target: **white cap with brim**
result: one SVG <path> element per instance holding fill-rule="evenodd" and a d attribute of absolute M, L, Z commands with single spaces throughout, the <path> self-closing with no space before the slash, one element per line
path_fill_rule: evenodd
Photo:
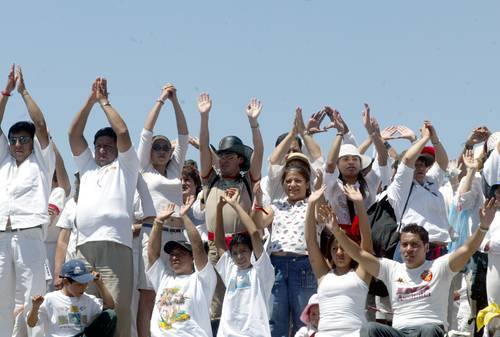
<path fill-rule="evenodd" d="M 343 144 L 341 146 L 338 158 L 340 159 L 341 157 L 348 156 L 356 156 L 360 158 L 361 162 L 361 170 L 363 170 L 370 166 L 372 162 L 372 158 L 369 157 L 360 153 L 357 147 L 351 144 Z"/>
<path fill-rule="evenodd" d="M 492 133 L 489 137 L 487 141 L 487 151 L 488 153 L 494 149 L 497 145 L 500 140 L 500 131 L 499 131 Z"/>

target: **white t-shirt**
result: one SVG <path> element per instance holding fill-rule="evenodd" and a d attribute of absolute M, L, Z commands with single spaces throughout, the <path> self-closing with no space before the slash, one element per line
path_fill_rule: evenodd
<path fill-rule="evenodd" d="M 75 224 L 76 214 L 76 203 L 74 198 L 70 198 L 66 203 L 64 208 L 62 212 L 59 217 L 56 227 L 63 229 L 67 229 L 71 230 L 71 232 L 67 247 L 66 260 L 72 259 L 76 257 L 76 250 L 77 236 L 78 232 Z"/>
<path fill-rule="evenodd" d="M 228 336 L 235 337 L 243 337 L 247 336 L 258 337 L 271 337 L 269 323 L 269 309 L 268 305 L 275 279 L 274 274 L 274 268 L 271 263 L 270 259 L 266 252 L 262 253 L 259 259 L 255 261 L 255 257 L 252 253 L 252 267 L 240 271 L 232 259 L 229 251 L 227 251 L 219 260 L 216 266 L 216 269 L 220 275 L 226 287 L 226 292 L 224 298 L 219 329 L 217 336 L 220 337 Z"/>
<path fill-rule="evenodd" d="M 7 137 L 0 131 L 0 230 L 5 230 L 9 218 L 13 229 L 28 228 L 42 225 L 45 226 L 49 223 L 48 206 L 48 201 L 51 189 L 53 173 L 55 169 L 55 155 L 51 141 L 45 149 L 41 149 L 41 146 L 36 136 L 33 140 L 33 151 L 18 167 L 15 159 L 10 153 Z"/>
<path fill-rule="evenodd" d="M 320 313 L 320 317 L 317 336 L 343 337 L 347 333 L 353 333 L 359 330 L 366 321 L 365 308 L 368 291 L 368 286 L 357 274 L 353 269 L 346 274 L 338 276 L 332 271 L 325 275 L 318 286 L 318 297 Z"/>
<path fill-rule="evenodd" d="M 161 259 L 157 259 L 147 272 L 147 275 L 153 285 L 156 295 L 151 321 L 150 329 L 152 337 L 165 337 L 169 336 L 182 337 L 187 336 L 212 337 L 209 309 L 217 282 L 216 273 L 210 262 L 200 271 L 196 271 L 189 275 L 184 275 L 178 276 L 169 271 L 166 265 Z"/>
<path fill-rule="evenodd" d="M 86 293 L 79 297 L 69 297 L 63 294 L 62 291 L 56 291 L 45 294 L 44 301 L 40 307 L 39 314 L 39 319 L 37 325 L 43 326 L 45 332 L 45 336 L 58 337 L 73 336 L 81 332 L 102 312 L 103 308 L 102 300 Z"/>
<path fill-rule="evenodd" d="M 496 148 L 491 152 L 491 153 L 487 160 L 485 161 L 482 172 L 485 179 L 488 185 L 492 186 L 496 184 L 500 184 L 500 154 Z"/>
<path fill-rule="evenodd" d="M 151 163 L 151 153 L 153 132 L 143 129 L 141 135 L 138 151 L 142 177 L 147 185 L 138 184 L 139 194 L 141 195 L 143 211 L 145 217 L 154 216 L 164 208 L 169 203 L 173 203 L 180 207 L 183 204 L 181 175 L 188 146 L 189 135 L 178 135 L 178 142 L 167 165 L 166 172 L 166 176 L 156 170 Z"/>
<path fill-rule="evenodd" d="M 90 241 L 112 241 L 132 248 L 132 234 L 131 227 L 133 223 L 134 202 L 134 193 L 136 189 L 139 166 L 139 161 L 132 145 L 129 150 L 118 154 L 117 159 L 108 165 L 101 167 L 97 165 L 91 152 L 88 148 L 78 156 L 74 157 L 79 171 L 81 180 L 77 208 L 76 221 L 78 228 L 78 246 Z"/>
<path fill-rule="evenodd" d="M 449 253 L 433 261 L 427 261 L 418 268 L 408 269 L 405 264 L 383 258 L 379 259 L 380 264 L 379 275 L 376 277 L 384 282 L 390 295 L 392 308 L 394 313 L 392 326 L 397 329 L 412 327 L 424 324 L 434 324 L 448 326 L 447 317 L 449 291 L 453 277 L 456 273 L 451 271 L 449 264 Z"/>

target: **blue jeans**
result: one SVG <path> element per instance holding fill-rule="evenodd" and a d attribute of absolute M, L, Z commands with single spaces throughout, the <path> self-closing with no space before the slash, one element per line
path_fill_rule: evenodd
<path fill-rule="evenodd" d="M 317 283 L 307 256 L 277 256 L 271 255 L 271 261 L 275 269 L 275 283 L 272 290 L 271 301 L 272 305 L 270 323 L 272 337 L 288 337 L 290 322 L 292 323 L 292 331 L 291 335 L 294 336 L 297 330 L 304 325 L 300 320 L 300 315 L 302 311 L 307 304 L 309 299 L 316 291 L 317 287 Z"/>
<path fill-rule="evenodd" d="M 360 337 L 444 337 L 444 331 L 442 326 L 431 324 L 425 324 L 418 326 L 409 328 L 405 328 L 398 330 L 386 325 L 382 325 L 381 323 L 370 322 L 363 325 L 360 331 Z"/>

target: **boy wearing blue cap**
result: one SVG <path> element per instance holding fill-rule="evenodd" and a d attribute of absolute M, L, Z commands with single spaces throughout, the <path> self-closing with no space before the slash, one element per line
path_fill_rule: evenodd
<path fill-rule="evenodd" d="M 29 327 L 42 326 L 45 332 L 45 336 L 75 336 L 85 337 L 98 336 L 102 337 L 113 336 L 116 328 L 116 313 L 112 310 L 114 306 L 113 298 L 102 281 L 100 274 L 94 271 L 90 272 L 85 266 L 83 261 L 75 259 L 67 262 L 61 267 L 61 277 L 63 281 L 63 286 L 61 290 L 48 293 L 44 297 L 40 295 L 32 296 L 32 308 L 28 315 L 27 322 Z M 102 299 L 85 293 L 88 283 L 93 281 L 99 290 Z"/>

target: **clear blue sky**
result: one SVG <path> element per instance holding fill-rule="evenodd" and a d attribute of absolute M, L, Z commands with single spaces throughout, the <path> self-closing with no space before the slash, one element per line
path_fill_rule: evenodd
<path fill-rule="evenodd" d="M 215 145 L 223 135 L 238 134 L 246 143 L 252 140 L 244 109 L 247 102 L 253 96 L 262 99 L 264 107 L 260 122 L 268 156 L 277 135 L 290 129 L 295 106 L 303 106 L 305 116 L 325 105 L 338 107 L 360 142 L 365 136 L 360 117 L 363 101 L 371 104 L 373 114 L 383 126 L 402 123 L 416 130 L 424 119 L 432 119 L 451 157 L 455 156 L 472 126 L 485 124 L 494 130 L 499 130 L 500 48 L 500 1 L 318 1 L 314 0 L 294 1 L 58 1 L 11 1 L 2 3 L 0 18 L 1 31 L 0 74 L 2 88 L 11 62 L 23 65 L 27 87 L 44 112 L 50 129 L 70 170 L 74 170 L 66 134 L 70 122 L 87 97 L 91 83 L 98 74 L 108 78 L 111 101 L 127 122 L 136 146 L 144 119 L 164 83 L 175 83 L 192 134 L 198 135 L 199 117 L 195 104 L 198 93 L 208 91 L 215 102 L 210 117 L 211 140 Z M 19 95 L 12 95 L 1 127 L 5 132 L 14 121 L 28 118 Z M 162 111 L 156 130 L 171 137 L 176 136 L 172 108 L 167 105 Z M 91 115 L 86 134 L 90 140 L 96 130 L 106 124 L 103 112 L 97 105 Z M 326 154 L 333 132 L 316 137 Z M 198 154 L 191 150 L 187 156 L 197 159 Z"/>

